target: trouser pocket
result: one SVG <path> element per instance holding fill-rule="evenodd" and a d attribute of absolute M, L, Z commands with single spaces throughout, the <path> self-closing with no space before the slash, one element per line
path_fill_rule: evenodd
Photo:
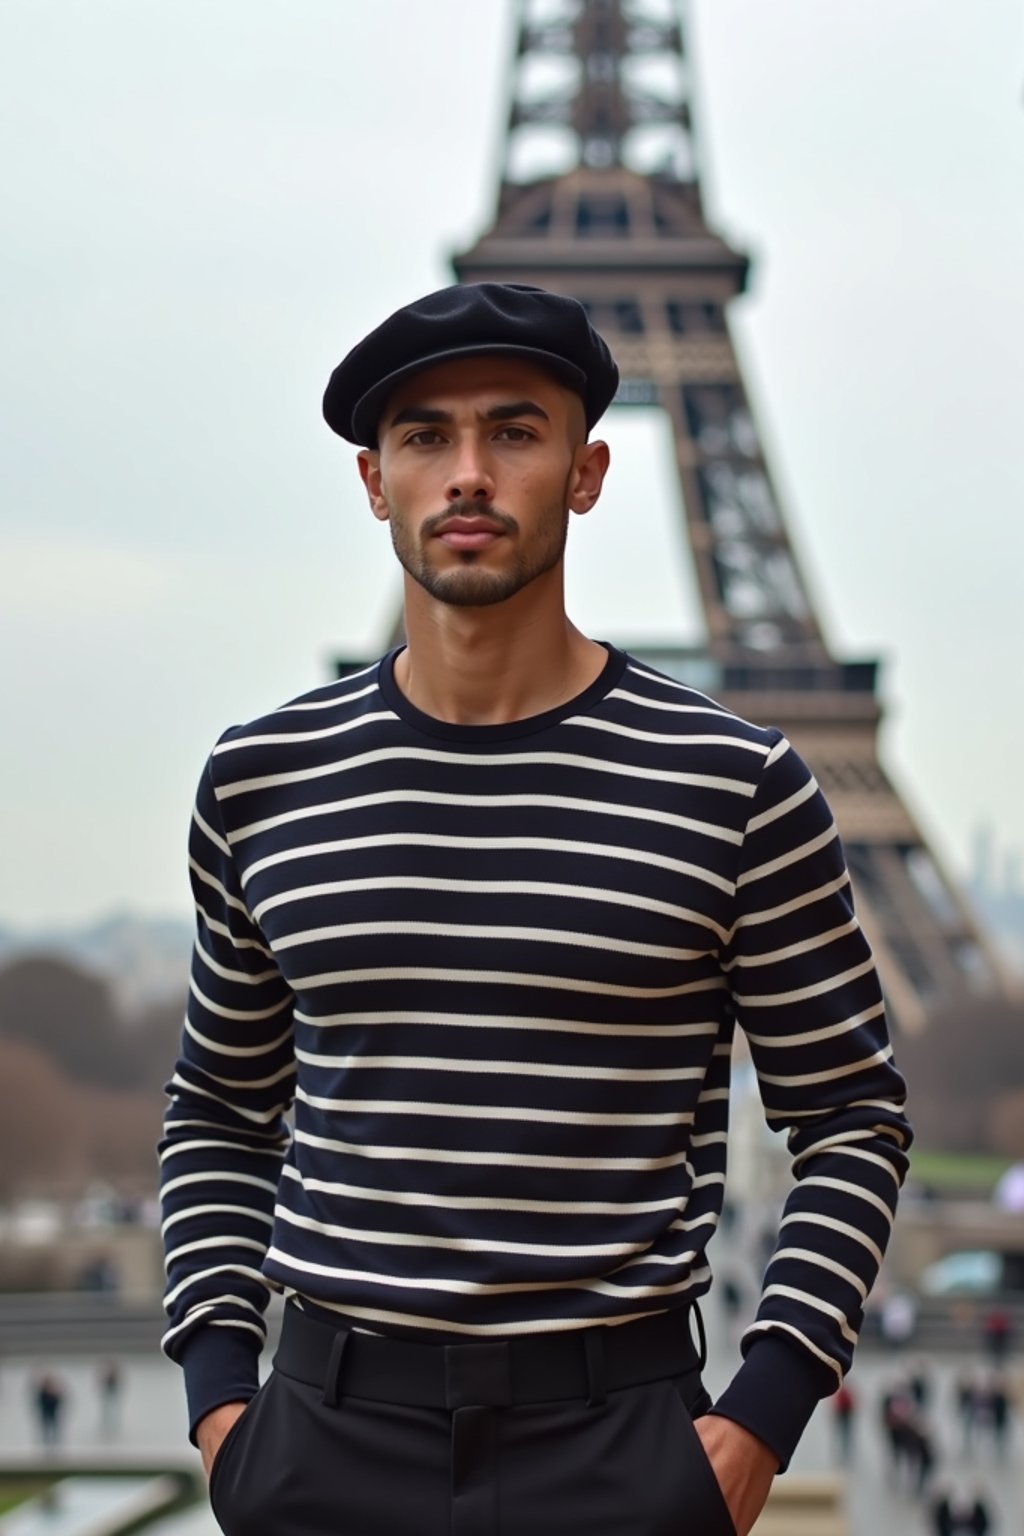
<path fill-rule="evenodd" d="M 240 1524 L 236 1512 L 238 1488 L 246 1489 L 252 1481 L 253 1467 L 258 1464 L 252 1456 L 251 1443 L 266 1412 L 265 1404 L 273 1379 L 272 1375 L 261 1387 L 229 1429 L 217 1451 L 210 1472 L 208 1495 L 212 1510 L 222 1530 L 230 1536 L 245 1531 L 245 1536 L 258 1536 L 258 1531 L 251 1525 Z"/>
<path fill-rule="evenodd" d="M 687 1475 L 687 1494 L 679 1536 L 713 1536 L 736 1536 L 736 1529 L 718 1479 L 694 1424 L 694 1419 L 701 1416 L 711 1404 L 711 1399 L 702 1386 L 693 1391 L 693 1377 L 677 1377 L 672 1380 L 672 1399 L 677 1410 L 678 1426 L 682 1435 L 683 1459 Z"/>
<path fill-rule="evenodd" d="M 736 1536 L 725 1503 L 674 1379 L 666 1378 L 609 1392 L 603 1401 L 568 1400 L 503 1409 L 499 1418 L 499 1526 L 502 1536 L 565 1536 L 581 1532 L 589 1536 Z M 688 1380 L 695 1402 L 707 1401 L 694 1374 Z"/>
<path fill-rule="evenodd" d="M 346 1396 L 335 1407 L 324 1403 L 321 1390 L 297 1381 L 275 1369 L 234 1428 L 213 1465 L 210 1491 L 212 1508 L 224 1536 L 414 1536 L 451 1536 L 450 1473 L 451 1416 L 443 1411 L 398 1406 Z"/>

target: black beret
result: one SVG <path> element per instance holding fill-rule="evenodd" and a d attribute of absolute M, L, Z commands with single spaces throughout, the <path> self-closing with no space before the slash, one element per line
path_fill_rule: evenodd
<path fill-rule="evenodd" d="M 525 358 L 546 369 L 583 399 L 588 432 L 610 404 L 618 385 L 619 371 L 603 338 L 591 326 L 585 309 L 577 300 L 528 285 L 489 283 L 456 285 L 434 292 L 395 312 L 353 348 L 332 373 L 323 398 L 324 419 L 335 432 L 353 443 L 376 448 L 380 413 L 389 395 L 402 380 L 435 364 L 472 355 L 500 354 Z"/>

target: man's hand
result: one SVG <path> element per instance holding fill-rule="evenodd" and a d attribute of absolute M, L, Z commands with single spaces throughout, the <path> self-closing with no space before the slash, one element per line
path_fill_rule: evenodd
<path fill-rule="evenodd" d="M 248 1406 L 246 1402 L 233 1402 L 220 1405 L 202 1418 L 196 1429 L 196 1441 L 201 1454 L 205 1474 L 208 1480 L 216 1454 L 231 1427 Z"/>
<path fill-rule="evenodd" d="M 738 1536 L 748 1536 L 764 1506 L 779 1464 L 775 1455 L 764 1443 L 741 1425 L 723 1416 L 708 1414 L 695 1419 L 694 1425 L 720 1486 Z"/>

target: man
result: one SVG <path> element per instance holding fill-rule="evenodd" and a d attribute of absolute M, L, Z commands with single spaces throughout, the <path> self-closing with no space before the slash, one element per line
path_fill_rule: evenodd
<path fill-rule="evenodd" d="M 945 1491 L 932 1507 L 932 1526 L 935 1536 L 987 1536 L 991 1526 L 991 1516 L 982 1491 L 978 1490 L 974 1495 Z"/>
<path fill-rule="evenodd" d="M 192 995 L 163 1144 L 171 1355 L 185 1366 L 191 1421 L 223 1530 L 243 1536 L 623 1533 L 747 1534 L 816 1403 L 842 1379 L 889 1230 L 910 1139 L 872 961 L 855 919 L 836 828 L 813 780 L 787 742 L 576 630 L 563 608 L 566 525 L 598 502 L 610 451 L 588 435 L 614 395 L 618 370 L 577 302 L 522 285 L 481 284 L 444 290 L 398 311 L 353 349 L 332 375 L 323 406 L 330 427 L 355 444 L 372 515 L 387 524 L 404 573 L 407 644 L 365 671 L 325 686 L 220 739 L 200 783 L 190 847 L 198 916 Z M 714 1406 L 701 1383 L 697 1300 L 711 1285 L 706 1253 L 723 1204 L 731 1042 L 737 1021 L 747 1034 L 771 1125 L 788 1128 L 796 1175 L 740 1370 Z M 288 1297 L 275 1369 L 257 1395 L 257 1365 L 268 1287 Z"/>

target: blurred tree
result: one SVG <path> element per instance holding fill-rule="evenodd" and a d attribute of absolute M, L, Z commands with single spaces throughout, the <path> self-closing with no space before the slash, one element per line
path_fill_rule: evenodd
<path fill-rule="evenodd" d="M 161 1131 L 163 1104 L 160 1094 L 141 1091 L 118 1092 L 110 1090 L 91 1089 L 82 1093 L 79 1105 L 82 1167 L 88 1170 L 90 1178 L 105 1181 L 119 1189 L 155 1188 L 157 1177 L 156 1143 Z"/>
<path fill-rule="evenodd" d="M 74 1184 L 80 1176 L 82 1164 L 82 1107 L 79 1095 L 54 1063 L 35 1047 L 20 1041 L 0 1040 L 0 1198 L 9 1199 L 25 1190 L 37 1192 L 43 1189 Z"/>
<path fill-rule="evenodd" d="M 121 1189 L 139 1192 L 155 1183 L 155 1149 L 163 1108 L 163 1089 L 177 1055 L 183 1015 L 182 1004 L 152 1004 L 134 1018 L 121 1017 L 106 981 L 64 960 L 43 955 L 20 958 L 0 970 L 0 1200 L 25 1193 L 67 1192 L 82 1189 L 94 1180 L 104 1180 Z"/>
<path fill-rule="evenodd" d="M 156 1180 L 155 1144 L 161 1127 L 162 1099 L 156 1091 L 116 1091 L 72 1082 L 41 1051 L 24 1042 L 0 1040 L 0 1200 L 9 1200 L 20 1195 L 75 1192 L 98 1180 L 133 1194 L 154 1187 Z"/>
<path fill-rule="evenodd" d="M 30 1043 L 50 1058 L 73 1081 L 113 1087 L 131 1086 L 138 1068 L 137 1053 L 128 1048 L 126 1025 L 119 1017 L 108 982 L 64 960 L 41 955 L 19 958 L 0 971 L 0 1038 Z"/>
<path fill-rule="evenodd" d="M 185 1008 L 183 995 L 181 1002 L 166 1002 L 149 1004 L 136 1018 L 127 1032 L 126 1049 L 131 1060 L 130 1082 L 141 1088 L 161 1093 L 170 1076 L 179 1053 Z"/>

